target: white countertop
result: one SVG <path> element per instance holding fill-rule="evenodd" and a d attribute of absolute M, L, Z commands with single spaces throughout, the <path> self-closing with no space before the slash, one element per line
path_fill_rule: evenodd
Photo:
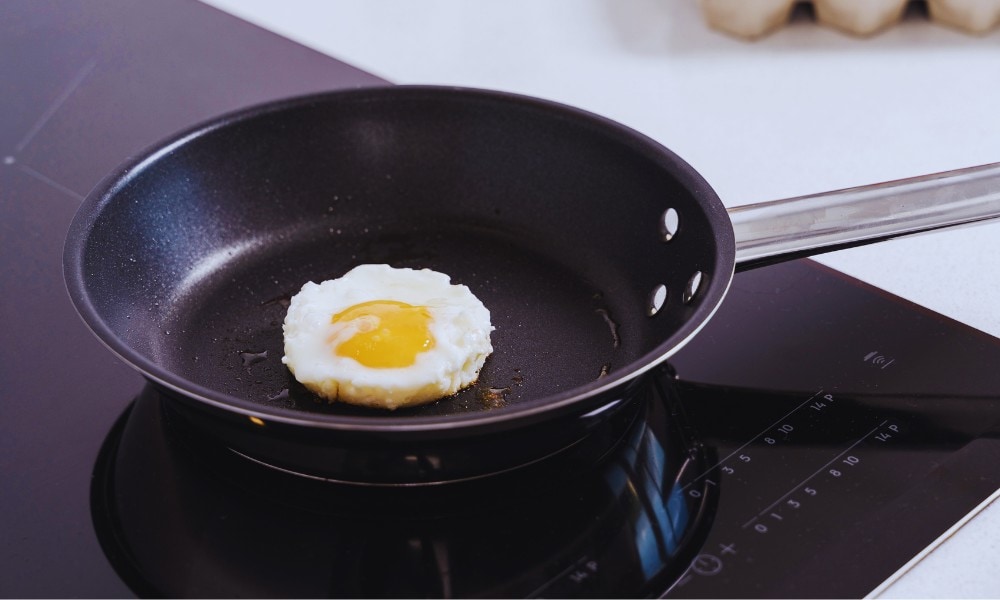
<path fill-rule="evenodd" d="M 665 144 L 701 172 L 729 206 L 829 190 L 1000 161 L 1000 29 L 983 36 L 964 35 L 915 15 L 877 37 L 859 40 L 801 18 L 763 41 L 743 42 L 707 29 L 693 0 L 284 0 L 208 0 L 213 5 L 396 83 L 461 85 L 511 91 L 563 102 L 615 119 Z M 853 276 L 1000 338 L 1000 222 L 827 254 L 818 260 Z M 995 502 L 954 532 L 882 594 L 888 597 L 1000 597 L 1000 572 L 994 565 L 1000 549 L 1000 502 Z"/>

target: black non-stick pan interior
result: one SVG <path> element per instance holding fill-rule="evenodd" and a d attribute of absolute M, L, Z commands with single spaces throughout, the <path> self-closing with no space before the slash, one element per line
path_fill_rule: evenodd
<path fill-rule="evenodd" d="M 652 141 L 614 123 L 549 103 L 496 93 L 401 87 L 333 93 L 253 109 L 189 131 L 106 179 L 84 206 L 70 233 L 66 254 L 68 284 L 83 317 L 117 354 L 169 387 L 245 410 L 260 410 L 279 415 L 305 410 L 317 418 L 400 418 L 514 410 L 600 388 L 640 371 L 695 333 L 724 294 L 732 268 L 729 222 L 713 192 L 688 166 Z M 470 287 L 492 313 L 494 350 L 474 387 L 432 405 L 386 413 L 320 402 L 295 382 L 282 363 L 282 324 L 288 300 L 305 282 L 337 277 L 362 262 L 435 269 Z M 666 208 L 678 210 L 679 232 L 668 244 L 658 226 Z M 650 293 L 660 283 L 670 291 L 664 308 L 654 318 L 647 315 Z M 694 272 L 704 273 L 701 289 L 691 302 L 682 302 L 682 291 Z"/>

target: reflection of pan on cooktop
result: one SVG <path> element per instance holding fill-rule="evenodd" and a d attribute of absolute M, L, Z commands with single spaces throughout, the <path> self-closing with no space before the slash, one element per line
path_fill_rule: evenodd
<path fill-rule="evenodd" d="M 630 384 L 675 352 L 702 328 L 725 296 L 736 263 L 772 259 L 774 253 L 797 253 L 816 244 L 836 247 L 998 214 L 995 196 L 988 185 L 996 166 L 812 198 L 727 212 L 708 184 L 686 163 L 660 145 L 623 126 L 565 106 L 506 94 L 454 89 L 393 87 L 349 91 L 285 101 L 231 115 L 176 136 L 106 179 L 84 203 L 69 233 L 65 257 L 67 283 L 78 310 L 101 339 L 124 360 L 198 410 L 221 419 L 217 434 L 274 464 L 350 481 L 385 484 L 454 481 L 511 469 L 568 447 L 614 412 L 603 409 L 628 398 Z M 481 386 L 428 406 L 388 414 L 320 404 L 294 384 L 281 364 L 283 301 L 306 281 L 338 276 L 361 262 L 436 269 L 469 286 L 493 313 L 495 351 L 480 374 Z M 373 447 L 396 450 L 397 468 L 376 473 L 338 468 L 336 460 L 313 460 L 317 447 L 360 452 Z M 502 407 L 482 400 L 490 389 L 504 390 Z M 434 468 L 404 468 L 410 454 Z"/>
<path fill-rule="evenodd" d="M 143 595 L 258 597 L 386 596 L 401 597 L 638 596 L 663 593 L 699 547 L 706 531 L 715 494 L 694 478 L 704 470 L 705 459 L 657 392 L 651 390 L 636 402 L 642 413 L 608 434 L 619 438 L 611 454 L 601 457 L 578 445 L 572 456 L 557 457 L 514 473 L 441 488 L 360 488 L 286 474 L 245 459 L 191 428 L 155 388 L 147 387 L 108 437 L 98 462 L 92 490 L 92 513 L 104 550 L 133 590 Z M 601 453 L 608 444 L 598 443 L 591 450 Z"/>

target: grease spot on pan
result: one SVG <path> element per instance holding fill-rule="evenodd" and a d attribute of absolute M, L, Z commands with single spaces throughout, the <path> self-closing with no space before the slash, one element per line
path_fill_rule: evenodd
<path fill-rule="evenodd" d="M 618 348 L 620 345 L 620 338 L 618 332 L 618 324 L 612 319 L 609 311 L 604 308 L 597 308 L 596 311 L 602 318 L 609 327 L 613 348 Z"/>
<path fill-rule="evenodd" d="M 488 409 L 495 409 L 504 407 L 507 403 L 506 398 L 507 394 L 512 390 L 509 386 L 502 388 L 486 388 L 481 390 L 479 397 L 481 404 Z"/>
<path fill-rule="evenodd" d="M 265 360 L 268 356 L 268 352 L 265 350 L 260 352 L 241 352 L 240 355 L 243 367 L 249 371 L 252 366 Z"/>

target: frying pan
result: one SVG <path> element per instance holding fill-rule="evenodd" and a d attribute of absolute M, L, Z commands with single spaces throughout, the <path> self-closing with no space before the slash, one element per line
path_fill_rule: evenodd
<path fill-rule="evenodd" d="M 316 477 L 374 485 L 405 485 L 458 481 L 513 469 L 602 437 L 607 446 L 632 417 L 646 376 L 699 332 L 725 297 L 734 269 L 998 215 L 997 165 L 727 211 L 706 181 L 671 151 L 625 126 L 567 106 L 505 93 L 451 88 L 397 86 L 343 91 L 280 101 L 218 118 L 162 142 L 108 176 L 85 200 L 69 231 L 64 257 L 66 282 L 76 309 L 103 344 L 176 400 L 172 407 L 237 452 L 274 467 Z M 295 382 L 283 365 L 281 325 L 289 298 L 304 282 L 335 278 L 362 262 L 435 269 L 470 287 L 492 312 L 494 350 L 473 387 L 431 405 L 385 413 L 319 401 Z"/>

